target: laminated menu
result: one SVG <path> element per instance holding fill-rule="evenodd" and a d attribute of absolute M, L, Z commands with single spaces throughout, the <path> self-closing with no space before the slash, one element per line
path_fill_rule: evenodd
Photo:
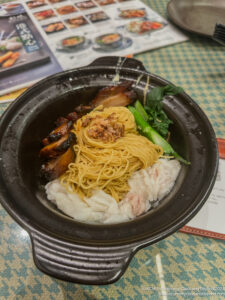
<path fill-rule="evenodd" d="M 98 57 L 111 55 L 124 56 L 138 53 L 187 40 L 186 36 L 149 7 L 139 0 L 36 0 L 24 1 L 0 1 L 0 95 L 25 87 L 42 78 L 60 71 L 83 66 L 88 64 Z"/>
<path fill-rule="evenodd" d="M 209 197 L 204 205 L 194 218 L 185 226 L 180 230 L 181 232 L 194 234 L 209 237 L 225 240 L 225 220 L 224 216 L 225 208 L 225 140 L 218 138 L 219 155 L 220 157 L 219 162 L 219 166 L 216 181 L 212 191 Z"/>

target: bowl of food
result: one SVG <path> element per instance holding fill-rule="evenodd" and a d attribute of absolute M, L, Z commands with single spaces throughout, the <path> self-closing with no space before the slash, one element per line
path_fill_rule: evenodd
<path fill-rule="evenodd" d="M 102 48 L 108 48 L 106 49 L 112 48 L 116 48 L 120 47 L 123 41 L 123 38 L 121 34 L 114 32 L 115 33 L 110 33 L 98 36 L 95 40 L 96 44 L 100 46 Z"/>
<path fill-rule="evenodd" d="M 21 5 L 16 3 L 11 3 L 13 4 L 4 4 L 3 6 L 5 10 L 10 11 L 17 9 L 20 7 L 21 7 Z"/>
<path fill-rule="evenodd" d="M 133 9 L 120 9 L 119 17 L 122 18 L 126 19 L 135 18 L 142 18 L 146 17 L 146 12 L 145 8 L 135 9 L 131 8 Z"/>
<path fill-rule="evenodd" d="M 24 8 L 21 4 L 17 3 L 5 3 L 7 4 L 2 4 L 0 7 L 0 16 L 4 17 L 16 15 L 22 13 L 26 12 L 25 11 Z"/>
<path fill-rule="evenodd" d="M 61 41 L 61 47 L 70 49 L 74 48 L 78 48 L 84 45 L 85 41 L 86 40 L 84 36 L 72 36 L 65 38 L 62 40 Z"/>
<path fill-rule="evenodd" d="M 109 284 L 119 279 L 125 271 L 134 254 L 141 248 L 155 243 L 173 233 L 186 224 L 200 209 L 211 192 L 215 181 L 218 165 L 218 154 L 216 138 L 212 126 L 203 111 L 187 94 L 164 79 L 146 71 L 142 63 L 134 59 L 109 56 L 98 59 L 88 66 L 66 71 L 52 76 L 39 82 L 30 88 L 13 103 L 2 116 L 0 122 L 0 201 L 6 210 L 29 234 L 31 239 L 35 264 L 41 271 L 60 279 L 87 284 Z M 169 124 L 170 140 L 166 140 Z M 159 125 L 154 115 L 164 123 Z"/>

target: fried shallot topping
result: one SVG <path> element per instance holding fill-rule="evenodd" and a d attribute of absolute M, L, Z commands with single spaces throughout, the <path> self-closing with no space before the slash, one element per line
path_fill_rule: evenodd
<path fill-rule="evenodd" d="M 99 116 L 94 117 L 96 118 L 89 118 L 87 122 L 83 122 L 82 126 L 85 127 L 90 124 L 90 128 L 88 129 L 88 133 L 89 137 L 96 139 L 101 140 L 106 143 L 107 142 L 114 142 L 121 137 L 123 137 L 125 129 L 124 124 L 118 123 L 118 119 L 115 113 L 112 113 L 106 118 Z"/>

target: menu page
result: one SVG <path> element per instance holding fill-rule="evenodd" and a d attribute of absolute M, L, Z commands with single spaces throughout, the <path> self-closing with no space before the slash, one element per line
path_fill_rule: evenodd
<path fill-rule="evenodd" d="M 5 93 L 28 85 L 37 79 L 58 71 L 79 67 L 89 64 L 98 57 L 111 55 L 122 56 L 134 54 L 180 42 L 187 41 L 187 37 L 167 21 L 139 0 L 37 0 L 27 1 L 23 0 L 19 2 L 10 2 L 0 5 L 0 78 L 4 76 L 5 81 L 0 80 L 0 96 Z M 40 64 L 44 65 L 48 62 L 54 65 L 55 69 L 44 74 L 35 68 Z M 38 71 L 32 73 L 33 69 Z"/>
<path fill-rule="evenodd" d="M 101 56 L 110 55 L 124 56 L 128 54 L 133 54 L 186 40 L 187 38 L 164 19 L 139 0 L 87 0 L 83 1 L 77 0 L 66 1 L 58 0 L 42 1 L 43 5 L 41 7 L 34 7 L 35 0 L 26 3 L 33 15 L 39 23 L 43 33 L 47 38 L 51 49 L 64 69 L 85 65 L 91 62 L 96 58 Z"/>
<path fill-rule="evenodd" d="M 225 219 L 224 215 L 225 209 L 225 161 L 224 157 L 225 141 L 224 139 L 218 139 L 220 154 L 219 166 L 216 181 L 212 191 L 208 199 L 204 205 L 194 218 L 183 228 L 180 230 L 183 232 L 196 234 L 221 239 L 225 239 Z"/>

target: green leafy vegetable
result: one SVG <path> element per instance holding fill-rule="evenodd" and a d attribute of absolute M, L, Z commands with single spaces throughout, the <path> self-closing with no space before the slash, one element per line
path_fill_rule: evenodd
<path fill-rule="evenodd" d="M 162 101 L 165 95 L 175 95 L 183 92 L 183 88 L 172 85 L 165 85 L 167 86 L 153 88 L 148 94 L 147 96 L 146 105 L 144 108 L 147 114 L 148 114 L 148 118 L 147 120 L 151 126 L 165 138 L 168 136 L 168 132 L 169 126 L 172 122 L 168 117 L 163 110 L 163 105 Z M 138 109 L 137 110 L 140 112 Z"/>
<path fill-rule="evenodd" d="M 161 102 L 164 96 L 169 95 L 175 95 L 184 92 L 183 88 L 182 88 L 178 86 L 170 85 L 165 85 L 167 86 L 160 87 L 156 87 L 154 88 L 148 93 L 147 98 L 147 106 L 151 107 L 149 108 L 154 108 L 159 109 L 157 108 L 162 108 L 162 104 Z"/>
<path fill-rule="evenodd" d="M 134 107 L 129 106 L 128 108 L 134 116 L 136 123 L 138 127 L 145 136 L 155 144 L 160 145 L 163 149 L 165 154 L 174 156 L 174 157 L 185 164 L 189 164 L 191 163 L 182 158 L 162 136 L 153 128 L 148 123 L 143 116 L 140 111 L 142 110 L 140 106 L 141 105 L 140 101 L 138 105 L 139 107 L 139 111 Z"/>

